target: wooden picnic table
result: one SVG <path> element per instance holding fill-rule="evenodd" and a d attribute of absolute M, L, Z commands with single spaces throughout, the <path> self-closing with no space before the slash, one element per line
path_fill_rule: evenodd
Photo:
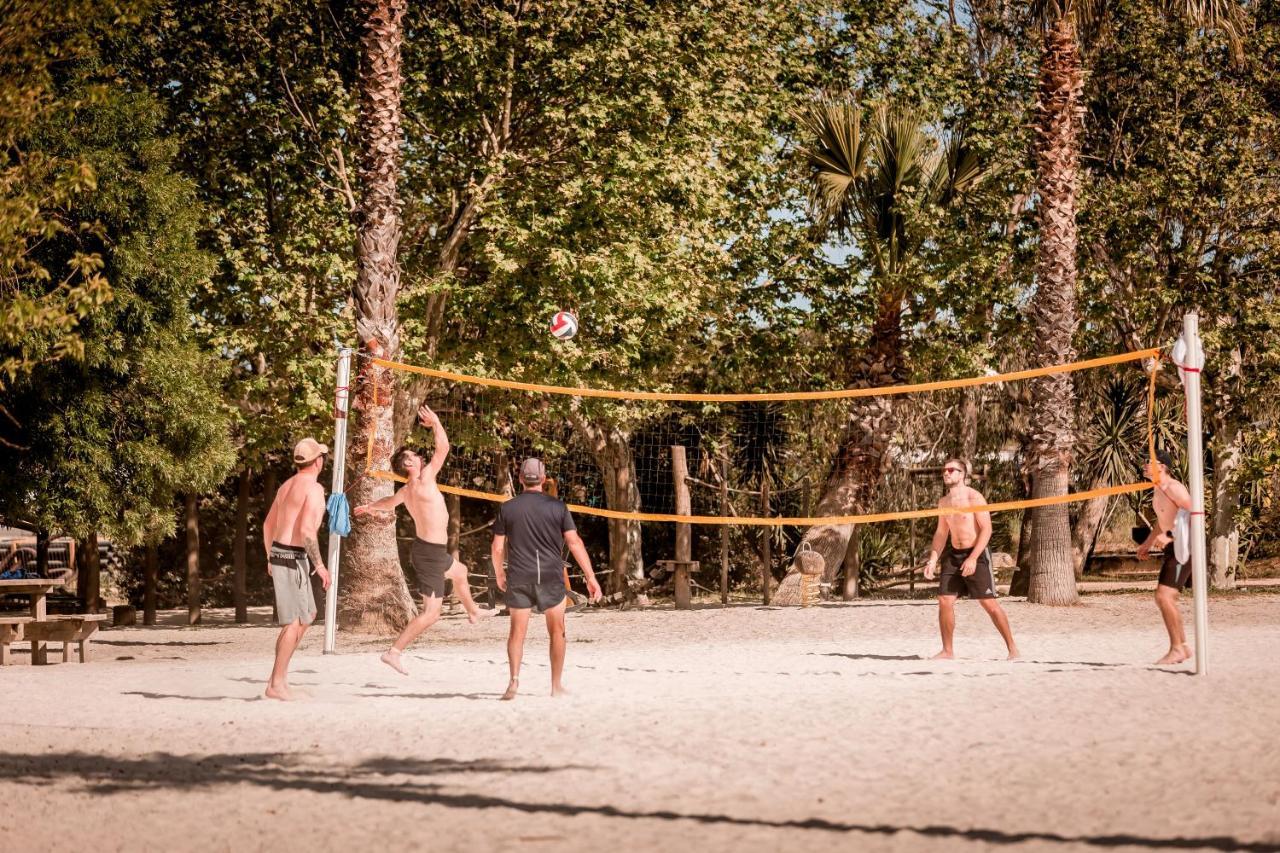
<path fill-rule="evenodd" d="M 64 579 L 0 579 L 0 596 L 12 594 L 30 595 L 30 615 L 34 621 L 45 621 L 47 617 L 46 612 L 46 598 L 49 592 L 58 587 L 66 585 Z"/>
<path fill-rule="evenodd" d="M 87 640 L 105 616 L 87 614 L 71 617 L 55 617 L 52 621 L 47 613 L 46 597 L 52 590 L 65 585 L 65 579 L 0 579 L 0 596 L 15 594 L 30 596 L 29 616 L 4 618 L 5 625 L 0 625 L 0 642 L 5 648 L 0 650 L 0 665 L 4 665 L 8 643 L 23 638 L 31 642 L 32 664 L 48 663 L 46 641 L 63 641 L 63 661 L 69 660 L 70 643 L 80 643 L 80 658 L 83 663 L 87 657 Z"/>

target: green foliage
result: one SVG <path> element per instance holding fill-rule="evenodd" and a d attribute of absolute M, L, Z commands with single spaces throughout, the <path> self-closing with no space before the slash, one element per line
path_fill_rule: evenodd
<path fill-rule="evenodd" d="M 80 196 L 68 212 L 75 220 L 96 222 L 102 236 L 102 272 L 112 283 L 114 298 L 86 313 L 76 330 L 84 347 L 82 360 L 38 363 L 5 390 L 0 401 L 14 416 L 12 440 L 21 449 L 0 457 L 0 517 L 80 537 L 96 530 L 128 545 L 172 530 L 174 493 L 207 490 L 222 480 L 233 460 L 228 414 L 218 389 L 220 364 L 190 339 L 187 304 L 193 286 L 208 276 L 212 260 L 195 244 L 200 212 L 189 183 L 171 170 L 177 144 L 159 134 L 163 111 L 151 95 L 114 86 L 92 101 L 78 94 L 102 80 L 103 69 L 94 62 L 71 67 L 59 86 L 78 107 L 48 116 L 30 130 L 30 146 L 53 157 L 85 163 L 99 176 L 95 189 Z M 37 263 L 50 265 L 76 251 L 75 235 L 53 235 L 30 254 Z"/>
<path fill-rule="evenodd" d="M 110 299 L 113 292 L 103 270 L 103 231 L 96 219 L 76 215 L 77 204 L 97 190 L 98 174 L 93 164 L 82 158 L 50 151 L 32 137 L 47 122 L 106 97 L 100 81 L 68 91 L 55 81 L 60 68 L 79 62 L 94 62 L 98 52 L 95 36 L 103 27 L 124 23 L 133 4 L 72 1 L 54 4 L 32 0 L 9 0 L 0 4 L 0 151 L 5 152 L 0 162 L 0 390 L 41 363 L 84 354 L 78 326 L 82 318 Z M 53 254 L 41 248 L 50 241 L 60 243 L 63 250 Z"/>

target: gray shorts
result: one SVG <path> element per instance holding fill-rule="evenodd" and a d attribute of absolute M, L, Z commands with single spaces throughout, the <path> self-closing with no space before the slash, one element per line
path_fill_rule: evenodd
<path fill-rule="evenodd" d="M 311 624 L 316 614 L 316 606 L 310 578 L 310 563 L 304 548 L 273 543 L 270 551 L 269 562 L 274 589 L 278 625 L 288 625 L 298 621 L 304 625 Z"/>

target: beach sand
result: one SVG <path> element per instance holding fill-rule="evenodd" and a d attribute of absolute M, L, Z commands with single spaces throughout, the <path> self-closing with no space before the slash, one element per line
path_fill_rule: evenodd
<path fill-rule="evenodd" d="M 102 631 L 92 663 L 30 667 L 20 644 L 17 664 L 0 670 L 0 851 L 519 850 L 625 851 L 862 850 L 1280 850 L 1280 594 L 1258 591 L 1212 598 L 1209 676 L 1149 665 L 1166 650 L 1163 631 L 1149 594 L 1094 595 L 1065 610 L 1004 602 L 1026 662 L 1006 662 L 1000 639 L 976 603 L 958 604 L 957 662 L 937 662 L 936 607 L 929 601 L 872 601 L 781 609 L 746 606 L 570 613 L 566 699 L 549 698 L 545 632 L 535 616 L 518 701 L 496 702 L 506 683 L 505 619 L 444 618 L 405 654 L 406 678 L 376 660 L 387 640 L 340 634 L 338 655 L 321 655 L 322 627 L 313 627 L 294 661 L 292 682 L 311 697 L 291 704 L 261 700 L 276 629 L 264 624 L 234 626 L 219 612 L 203 627 L 163 626 Z"/>

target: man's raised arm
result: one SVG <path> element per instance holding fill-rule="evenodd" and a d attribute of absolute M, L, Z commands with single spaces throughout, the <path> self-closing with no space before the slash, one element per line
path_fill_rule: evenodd
<path fill-rule="evenodd" d="M 420 425 L 433 429 L 434 441 L 433 453 L 428 465 L 433 475 L 437 475 L 442 469 L 450 449 L 449 443 L 446 432 L 440 419 L 431 409 L 424 404 L 419 409 L 418 413 Z"/>

